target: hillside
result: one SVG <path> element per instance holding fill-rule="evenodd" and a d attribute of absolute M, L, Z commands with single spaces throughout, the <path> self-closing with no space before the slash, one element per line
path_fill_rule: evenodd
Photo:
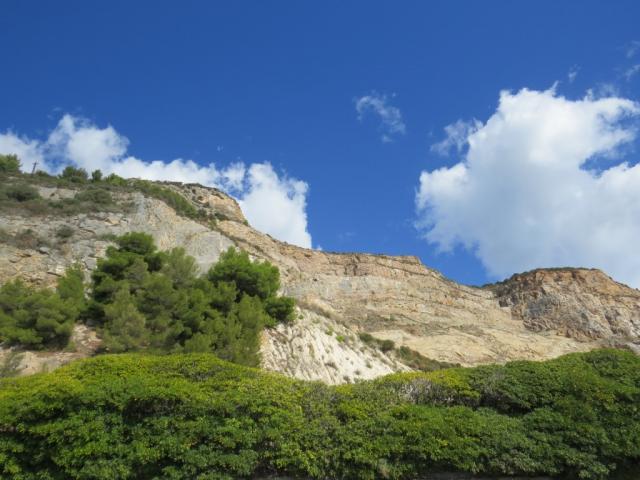
<path fill-rule="evenodd" d="M 501 283 L 478 288 L 461 285 L 422 265 L 416 257 L 333 253 L 299 248 L 273 239 L 248 225 L 236 201 L 218 190 L 195 185 L 147 182 L 110 189 L 111 201 L 105 204 L 73 201 L 92 189 L 87 184 L 62 183 L 53 179 L 32 177 L 21 180 L 33 184 L 45 202 L 65 208 L 30 208 L 3 200 L 0 224 L 0 283 L 16 277 L 35 285 L 52 286 L 69 265 L 79 262 L 87 272 L 93 269 L 116 235 L 139 230 L 151 234 L 161 250 L 182 245 L 203 271 L 216 261 L 221 252 L 234 245 L 249 252 L 255 258 L 268 260 L 280 268 L 283 293 L 296 299 L 299 310 L 296 322 L 265 331 L 262 348 L 262 367 L 301 379 L 343 383 L 410 369 L 412 352 L 417 352 L 427 359 L 467 366 L 523 359 L 546 359 L 603 346 L 619 346 L 637 350 L 640 343 L 640 291 L 617 283 L 598 270 L 572 269 L 539 270 L 515 276 Z M 75 352 L 29 352 L 11 356 L 5 348 L 3 358 L 24 373 L 52 368 L 73 359 L 89 355 L 100 342 L 91 329 L 83 326 L 74 331 Z M 171 207 L 172 197 L 158 192 L 177 192 L 181 201 Z M 385 345 L 381 350 L 381 340 L 392 340 Z"/>

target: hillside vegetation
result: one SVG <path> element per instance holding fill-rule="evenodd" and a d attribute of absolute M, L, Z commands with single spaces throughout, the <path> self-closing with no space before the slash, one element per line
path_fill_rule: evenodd
<path fill-rule="evenodd" d="M 84 285 L 82 271 L 76 267 L 69 269 L 59 282 L 56 290 L 31 288 L 18 279 L 0 286 L 0 343 L 38 349 L 67 347 L 74 323 L 80 320 L 97 326 L 103 339 L 103 350 L 107 352 L 148 351 L 157 353 L 178 352 L 215 352 L 219 357 L 241 364 L 257 366 L 259 361 L 260 334 L 264 328 L 293 320 L 294 301 L 277 294 L 280 284 L 278 268 L 267 262 L 252 261 L 247 253 L 228 249 L 205 275 L 199 275 L 195 260 L 178 247 L 166 252 L 158 251 L 151 236 L 137 231 L 113 239 L 116 245 L 108 248 L 105 257 L 99 260 L 90 285 Z"/>
<path fill-rule="evenodd" d="M 171 189 L 147 180 L 137 179 L 126 179 L 114 174 L 104 176 L 100 170 L 95 170 L 90 175 L 84 169 L 67 166 L 58 176 L 39 170 L 31 174 L 21 173 L 20 168 L 21 163 L 17 155 L 0 155 L 0 211 L 7 213 L 27 213 L 31 215 L 68 215 L 101 211 L 126 211 L 129 206 L 126 202 L 117 201 L 112 194 L 122 194 L 138 192 L 150 197 L 159 199 L 175 210 L 177 214 L 197 221 L 215 223 L 218 218 L 224 218 L 209 212 L 204 208 L 197 208 L 183 196 Z M 73 189 L 77 192 L 73 197 L 53 200 L 41 197 L 36 186 Z"/>
<path fill-rule="evenodd" d="M 571 354 L 548 362 L 514 362 L 506 365 L 394 375 L 374 381 L 336 387 L 293 380 L 224 362 L 209 354 L 150 356 L 137 354 L 107 355 L 75 363 L 53 373 L 0 381 L 0 466 L 3 478 L 22 479 L 221 479 L 248 478 L 278 473 L 300 478 L 335 479 L 423 478 L 427 472 L 450 471 L 496 474 L 548 475 L 569 478 L 604 479 L 640 468 L 640 358 L 626 351 L 602 350 L 584 354 Z"/>

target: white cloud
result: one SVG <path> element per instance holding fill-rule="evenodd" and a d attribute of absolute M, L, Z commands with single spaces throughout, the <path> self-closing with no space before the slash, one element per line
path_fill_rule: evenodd
<path fill-rule="evenodd" d="M 41 167 L 44 165 L 44 154 L 42 146 L 38 141 L 19 136 L 11 131 L 4 133 L 0 133 L 0 153 L 9 154 L 15 154 L 20 158 L 22 170 L 30 172 L 35 164 Z"/>
<path fill-rule="evenodd" d="M 629 58 L 633 58 L 640 49 L 640 41 L 636 40 L 634 40 L 629 43 L 626 48 L 626 57 Z"/>
<path fill-rule="evenodd" d="M 359 98 L 355 99 L 355 107 L 360 121 L 368 114 L 373 114 L 379 117 L 381 122 L 380 127 L 382 133 L 381 140 L 386 143 L 393 141 L 394 135 L 406 134 L 406 126 L 403 120 L 401 112 L 397 107 L 390 105 L 388 96 L 380 94 L 374 91 L 370 95 L 366 95 Z"/>
<path fill-rule="evenodd" d="M 640 257 L 637 246 L 640 235 L 640 165 L 620 161 L 621 148 L 634 140 L 637 133 L 630 122 L 640 116 L 640 106 L 631 100 L 617 97 L 598 98 L 588 95 L 582 99 L 573 101 L 557 95 L 554 90 L 534 91 L 524 89 L 517 93 L 502 92 L 497 110 L 484 125 L 467 135 L 468 149 L 461 163 L 421 174 L 416 200 L 418 224 L 427 240 L 445 251 L 461 245 L 475 252 L 492 277 L 501 277 L 537 267 L 580 266 L 601 268 L 617 279 L 640 287 Z"/>
<path fill-rule="evenodd" d="M 306 199 L 308 185 L 302 181 L 278 176 L 269 163 L 251 165 L 246 176 L 246 189 L 240 201 L 241 208 L 252 224 L 259 230 L 266 231 L 277 238 L 285 238 L 291 243 L 311 249 L 311 235 L 307 232 Z"/>
<path fill-rule="evenodd" d="M 446 136 L 445 139 L 431 146 L 431 150 L 441 155 L 447 155 L 453 147 L 459 153 L 464 149 L 467 144 L 467 140 L 470 135 L 482 127 L 482 123 L 474 118 L 472 121 L 468 122 L 461 120 L 449 125 L 444 128 Z"/>
<path fill-rule="evenodd" d="M 98 168 L 105 174 L 113 173 L 125 177 L 134 177 L 152 180 L 165 180 L 201 184 L 216 187 L 236 196 L 249 222 L 258 229 L 286 242 L 310 248 L 312 243 L 308 229 L 306 211 L 306 196 L 309 188 L 305 182 L 287 177 L 279 177 L 269 163 L 251 164 L 248 169 L 240 161 L 220 170 L 215 164 L 200 165 L 191 160 L 177 159 L 167 162 L 159 160 L 147 161 L 127 155 L 128 139 L 119 133 L 111 126 L 101 128 L 87 120 L 68 115 L 64 115 L 45 141 L 18 136 L 12 132 L 0 133 L 0 153 L 15 153 L 21 158 L 23 170 L 29 171 L 36 160 L 41 168 L 51 173 L 59 173 L 67 164 L 83 168 L 90 172 Z"/>
<path fill-rule="evenodd" d="M 573 83 L 575 80 L 579 72 L 580 68 L 579 66 L 575 65 L 573 66 L 572 66 L 567 75 L 568 81 L 569 83 Z"/>
<path fill-rule="evenodd" d="M 101 129 L 84 119 L 77 118 L 67 114 L 62 117 L 57 126 L 51 133 L 47 141 L 48 146 L 54 156 L 61 159 L 70 161 L 74 164 L 82 167 L 89 171 L 100 169 L 107 173 L 112 173 L 116 163 L 118 163 L 126 153 L 129 142 L 127 138 L 117 133 L 112 126 Z"/>
<path fill-rule="evenodd" d="M 624 75 L 626 80 L 629 81 L 637 74 L 640 73 L 640 64 L 637 64 L 632 66 L 626 70 Z"/>
<path fill-rule="evenodd" d="M 598 83 L 594 88 L 587 90 L 587 98 L 592 99 L 606 98 L 615 97 L 621 97 L 620 88 L 615 83 L 607 82 L 602 83 Z"/>

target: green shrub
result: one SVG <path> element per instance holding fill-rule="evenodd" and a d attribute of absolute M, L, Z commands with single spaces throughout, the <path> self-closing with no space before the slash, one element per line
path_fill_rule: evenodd
<path fill-rule="evenodd" d="M 120 187 L 124 187 L 128 186 L 128 181 L 125 179 L 113 173 L 109 175 L 103 180 L 107 183 L 111 185 Z"/>
<path fill-rule="evenodd" d="M 103 173 L 98 169 L 99 170 L 94 170 L 91 175 L 91 181 L 94 182 L 98 182 L 102 181 L 103 177 Z"/>
<path fill-rule="evenodd" d="M 67 225 L 63 225 L 56 230 L 56 237 L 61 240 L 66 240 L 72 237 L 74 233 L 74 230 L 71 226 Z"/>
<path fill-rule="evenodd" d="M 366 332 L 359 332 L 358 336 L 362 342 L 363 341 L 366 344 L 370 345 L 374 343 L 375 339 L 372 335 Z"/>
<path fill-rule="evenodd" d="M 36 170 L 35 174 L 34 172 L 34 177 L 37 179 L 56 180 L 54 179 L 57 178 L 47 172 L 42 170 Z"/>
<path fill-rule="evenodd" d="M 29 185 L 25 184 L 14 184 L 8 186 L 4 188 L 4 193 L 6 197 L 17 202 L 25 202 L 37 199 L 41 197 L 37 189 Z"/>
<path fill-rule="evenodd" d="M 383 340 L 379 343 L 380 349 L 384 352 L 388 352 L 394 350 L 395 346 L 395 344 L 392 340 L 386 339 L 388 340 Z"/>
<path fill-rule="evenodd" d="M 426 478 L 439 472 L 466 473 L 465 477 L 548 477 L 599 480 L 636 477 L 640 462 L 640 358 L 629 352 L 605 350 L 567 356 L 543 363 L 523 362 L 493 367 L 490 380 L 484 368 L 443 370 L 438 372 L 398 374 L 372 381 L 334 387 L 299 381 L 226 363 L 208 354 L 155 356 L 141 355 L 109 355 L 78 362 L 48 374 L 0 381 L 0 475 L 9 478 L 126 478 L 217 479 L 278 477 L 321 479 L 405 479 Z M 482 403 L 499 391 L 521 407 L 509 413 Z"/>
<path fill-rule="evenodd" d="M 21 164 L 19 159 L 16 155 L 8 154 L 10 155 L 0 154 L 0 174 L 19 174 Z"/>
<path fill-rule="evenodd" d="M 101 206 L 113 204 L 114 202 L 112 196 L 110 192 L 102 188 L 95 188 L 94 187 L 78 192 L 74 197 L 76 201 L 81 202 L 85 202 Z"/>
<path fill-rule="evenodd" d="M 46 246 L 47 242 L 38 236 L 34 230 L 30 229 L 25 229 L 16 234 L 13 239 L 12 243 L 19 248 L 24 249 L 35 249 L 41 246 Z"/>
<path fill-rule="evenodd" d="M 239 291 L 251 296 L 256 296 L 264 300 L 274 297 L 280 285 L 279 272 L 277 268 L 268 262 L 252 262 L 247 252 L 237 250 L 233 248 L 231 248 L 221 254 L 219 261 L 208 271 L 208 278 L 212 283 L 227 282 L 234 282 Z"/>
<path fill-rule="evenodd" d="M 88 179 L 88 174 L 86 170 L 82 168 L 78 168 L 71 166 L 66 166 L 60 175 L 60 178 L 69 181 L 73 183 L 85 183 Z"/>
<path fill-rule="evenodd" d="M 431 371 L 449 368 L 457 367 L 460 365 L 447 362 L 442 362 L 428 358 L 406 346 L 401 346 L 395 350 L 395 354 L 398 359 L 411 368 L 422 371 Z"/>
<path fill-rule="evenodd" d="M 163 187 L 152 182 L 144 180 L 135 180 L 131 183 L 134 189 L 144 194 L 161 200 L 174 209 L 179 214 L 194 219 L 202 218 L 200 212 L 184 197 L 180 194 L 169 188 Z"/>
<path fill-rule="evenodd" d="M 9 345 L 20 345 L 36 349 L 48 347 L 63 348 L 67 345 L 75 322 L 84 307 L 84 295 L 81 272 L 76 269 L 70 269 L 60 281 L 57 291 L 46 289 L 35 289 L 27 286 L 19 280 L 9 282 L 0 287 L 0 342 L 5 342 Z"/>
<path fill-rule="evenodd" d="M 42 238 L 32 229 L 25 229 L 13 235 L 2 229 L 0 229 L 0 242 L 7 244 L 9 244 L 22 249 L 36 249 L 40 247 L 50 246 L 47 240 Z"/>

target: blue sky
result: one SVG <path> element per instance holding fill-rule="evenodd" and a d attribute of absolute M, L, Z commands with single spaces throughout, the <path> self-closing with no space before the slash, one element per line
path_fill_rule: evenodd
<path fill-rule="evenodd" d="M 462 283 L 483 284 L 528 267 L 581 264 L 599 267 L 633 285 L 640 279 L 624 269 L 632 252 L 617 253 L 595 240 L 602 234 L 598 226 L 609 221 L 613 211 L 623 210 L 622 218 L 611 221 L 615 242 L 626 245 L 640 229 L 637 171 L 623 173 L 624 181 L 599 181 L 600 172 L 625 162 L 632 168 L 637 162 L 635 128 L 640 80 L 639 3 L 634 1 L 593 1 L 301 2 L 297 1 L 175 2 L 45 2 L 5 0 L 0 21 L 0 55 L 3 67 L 0 77 L 0 133 L 5 134 L 5 146 L 31 142 L 53 159 L 72 159 L 69 140 L 84 127 L 129 140 L 114 148 L 113 158 L 134 157 L 143 161 L 189 159 L 204 167 L 213 163 L 221 172 L 232 165 L 272 165 L 272 171 L 256 170 L 239 185 L 220 174 L 223 183 L 259 215 L 268 216 L 270 209 L 290 208 L 300 227 L 310 236 L 313 246 L 326 250 L 418 255 L 425 264 Z M 539 130 L 556 118 L 593 120 L 568 133 L 577 147 L 567 153 L 563 143 Z M 569 199 L 557 193 L 561 185 L 539 198 L 534 180 L 542 182 L 549 174 L 576 175 L 574 196 Z M 438 168 L 448 169 L 469 162 L 464 198 L 453 197 L 450 178 L 429 176 Z M 556 162 L 533 170 L 510 168 L 523 153 L 542 150 Z M 44 144 L 67 116 L 65 153 Z M 282 185 L 296 204 L 290 207 L 264 190 L 265 175 L 277 189 Z M 519 118 L 521 111 L 533 112 L 532 124 L 495 126 L 490 118 Z M 488 183 L 488 178 L 515 186 L 480 208 L 488 196 L 477 192 L 502 190 Z M 608 205 L 596 223 L 585 214 L 585 196 L 589 205 Z M 492 225 L 504 205 L 518 205 L 503 222 Z M 489 225 L 500 231 L 500 243 L 487 239 Z M 493 171 L 486 167 L 495 154 L 502 164 Z M 559 167 L 566 155 L 577 155 L 571 166 Z M 547 208 L 567 213 L 549 221 Z M 522 223 L 530 226 L 514 235 L 509 233 Z M 587 179 L 583 174 L 589 167 L 599 171 Z M 531 139 L 515 145 L 507 143 L 517 137 Z M 500 91 L 511 91 L 501 104 Z M 525 99 L 522 88 L 536 93 Z M 458 122 L 459 129 L 444 129 Z"/>

